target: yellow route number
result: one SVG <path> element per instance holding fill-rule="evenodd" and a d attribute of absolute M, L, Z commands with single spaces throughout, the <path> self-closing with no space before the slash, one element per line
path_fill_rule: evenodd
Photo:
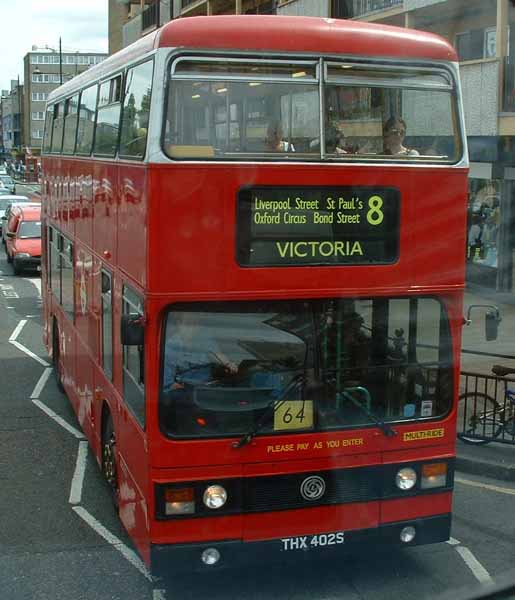
<path fill-rule="evenodd" d="M 309 400 L 292 400 L 283 402 L 275 411 L 274 416 L 274 431 L 289 430 L 305 429 L 313 427 L 313 401 Z"/>

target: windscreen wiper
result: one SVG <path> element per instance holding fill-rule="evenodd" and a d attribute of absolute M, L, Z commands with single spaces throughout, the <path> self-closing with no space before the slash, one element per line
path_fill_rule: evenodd
<path fill-rule="evenodd" d="M 248 432 L 237 441 L 232 444 L 232 447 L 238 449 L 243 447 L 252 441 L 252 440 L 256 435 L 262 428 L 266 422 L 272 408 L 274 413 L 287 401 L 284 399 L 280 400 L 274 399 L 265 407 L 265 410 L 262 416 L 258 421 L 254 428 Z"/>
<path fill-rule="evenodd" d="M 376 425 L 380 428 L 387 437 L 394 437 L 399 433 L 383 420 L 380 419 L 361 402 L 353 396 L 350 392 L 356 391 L 365 396 L 369 405 L 370 403 L 370 394 L 368 390 L 361 386 L 358 387 L 346 388 L 341 392 L 341 396 L 350 401 L 358 408 Z"/>
<path fill-rule="evenodd" d="M 254 427 L 237 441 L 232 444 L 233 448 L 239 449 L 250 443 L 255 436 L 264 426 L 271 411 L 275 413 L 287 400 L 288 394 L 294 386 L 301 382 L 305 381 L 306 377 L 305 373 L 303 372 L 292 379 L 292 381 L 287 386 L 283 393 L 281 398 L 272 400 L 265 408 L 263 414 Z"/>

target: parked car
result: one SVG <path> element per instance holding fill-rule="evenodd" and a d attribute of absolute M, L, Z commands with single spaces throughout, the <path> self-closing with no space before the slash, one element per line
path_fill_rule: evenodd
<path fill-rule="evenodd" d="M 24 270 L 29 269 L 34 269 L 41 270 L 41 206 L 36 204 L 22 205 L 14 206 L 10 214 L 6 229 L 6 246 L 7 262 L 12 263 L 15 276 L 18 275 Z"/>
<path fill-rule="evenodd" d="M 6 189 L 8 189 L 11 194 L 15 194 L 16 187 L 15 182 L 9 175 L 0 173 L 0 181 Z"/>
<path fill-rule="evenodd" d="M 9 218 L 10 212 L 14 204 L 29 203 L 35 203 L 25 196 L 6 195 L 0 195 L 1 204 L 2 208 L 0 211 L 0 230 L 2 234 L 2 241 L 5 246 L 5 235 L 6 225 Z"/>

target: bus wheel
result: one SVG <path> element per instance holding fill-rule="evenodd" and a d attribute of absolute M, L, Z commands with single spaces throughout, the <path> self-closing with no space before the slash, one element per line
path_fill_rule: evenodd
<path fill-rule="evenodd" d="M 56 322 L 54 320 L 53 333 L 53 341 L 52 345 L 53 353 L 52 351 L 53 360 L 54 374 L 57 386 L 60 391 L 64 392 L 63 380 L 62 373 L 62 369 L 60 361 L 59 332 Z"/>
<path fill-rule="evenodd" d="M 109 411 L 106 415 L 102 438 L 102 472 L 110 488 L 113 502 L 117 510 L 119 506 L 119 492 L 118 487 L 117 464 L 116 441 L 112 417 Z"/>

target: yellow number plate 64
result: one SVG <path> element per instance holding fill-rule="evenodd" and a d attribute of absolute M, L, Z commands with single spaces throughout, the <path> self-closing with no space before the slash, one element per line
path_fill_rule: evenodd
<path fill-rule="evenodd" d="M 274 414 L 274 431 L 304 429 L 308 429 L 313 427 L 313 401 L 309 400 L 293 400 L 285 401 L 279 405 Z"/>

